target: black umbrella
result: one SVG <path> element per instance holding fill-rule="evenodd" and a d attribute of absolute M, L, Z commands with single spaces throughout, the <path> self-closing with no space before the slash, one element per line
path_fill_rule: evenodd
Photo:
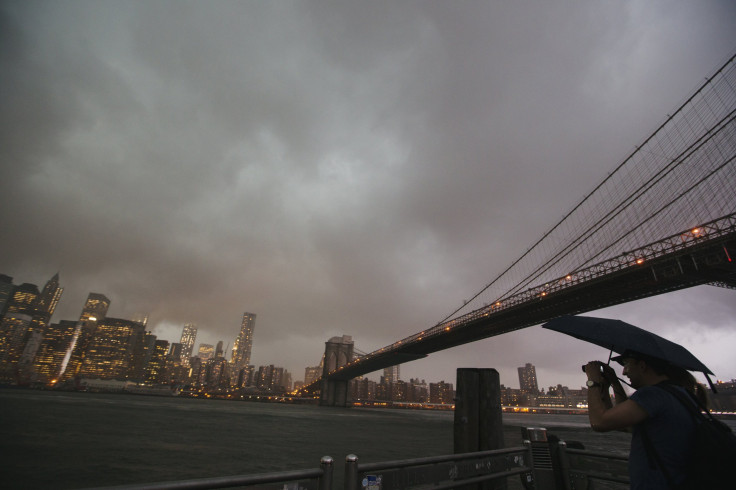
<path fill-rule="evenodd" d="M 578 316 L 564 316 L 551 320 L 541 327 L 570 335 L 574 337 L 603 347 L 620 354 L 631 351 L 665 361 L 673 365 L 692 371 L 703 372 L 710 383 L 707 375 L 712 373 L 705 365 L 686 349 L 680 345 L 655 334 L 619 320 L 602 318 Z"/>

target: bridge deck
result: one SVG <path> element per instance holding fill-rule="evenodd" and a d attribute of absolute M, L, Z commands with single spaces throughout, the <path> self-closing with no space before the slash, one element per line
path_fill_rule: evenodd
<path fill-rule="evenodd" d="M 504 304 L 488 306 L 419 333 L 361 357 L 329 374 L 328 378 L 347 380 L 394 365 L 422 358 L 434 352 L 539 324 L 561 315 L 582 313 L 630 301 L 699 285 L 715 283 L 736 287 L 736 215 L 730 215 L 710 224 L 715 231 L 712 236 L 701 234 L 693 235 L 692 230 L 668 238 L 579 272 L 559 279 L 555 285 L 547 283 L 505 300 Z M 620 266 L 611 266 L 612 261 Z"/>

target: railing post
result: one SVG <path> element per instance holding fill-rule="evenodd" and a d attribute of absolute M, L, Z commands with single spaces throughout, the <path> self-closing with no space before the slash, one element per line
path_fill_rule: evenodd
<path fill-rule="evenodd" d="M 570 480 L 570 463 L 569 456 L 567 453 L 567 445 L 565 441 L 558 441 L 558 451 L 560 468 L 563 486 L 563 490 L 571 490 L 572 486 Z"/>
<path fill-rule="evenodd" d="M 350 454 L 346 456 L 344 490 L 358 490 L 358 458 L 355 454 Z"/>
<path fill-rule="evenodd" d="M 332 486 L 333 474 L 333 458 L 329 456 L 323 456 L 320 461 L 320 466 L 323 472 L 322 476 L 319 479 L 319 490 L 331 490 Z"/>
<path fill-rule="evenodd" d="M 529 468 L 529 472 L 524 474 L 520 475 L 522 484 L 525 490 L 535 490 L 534 474 L 533 467 L 533 454 L 530 440 L 525 439 L 521 442 L 527 451 L 527 465 Z"/>
<path fill-rule="evenodd" d="M 557 488 L 555 476 L 554 464 L 546 429 L 542 428 L 522 428 L 522 437 L 525 442 L 528 440 L 531 448 L 532 464 L 534 487 L 537 490 L 553 490 Z"/>

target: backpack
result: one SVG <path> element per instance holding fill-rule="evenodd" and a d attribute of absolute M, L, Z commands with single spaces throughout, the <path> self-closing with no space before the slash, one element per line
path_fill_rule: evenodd
<path fill-rule="evenodd" d="M 645 432 L 643 436 L 644 444 L 647 452 L 657 463 L 662 470 L 670 487 L 674 489 L 703 489 L 714 490 L 734 488 L 734 478 L 733 467 L 736 462 L 736 437 L 729 426 L 718 420 L 692 396 L 684 393 L 674 386 L 666 383 L 656 385 L 672 395 L 687 408 L 693 419 L 695 427 L 693 455 L 687 470 L 687 476 L 685 482 L 679 486 L 674 485 L 669 474 L 665 471 L 653 446 Z"/>

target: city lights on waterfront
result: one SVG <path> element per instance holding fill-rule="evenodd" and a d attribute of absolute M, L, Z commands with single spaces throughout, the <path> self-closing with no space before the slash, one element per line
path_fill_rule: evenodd
<path fill-rule="evenodd" d="M 323 359 L 318 365 L 305 367 L 303 380 L 293 381 L 289 371 L 274 364 L 256 366 L 250 363 L 257 315 L 251 312 L 244 313 L 229 359 L 222 340 L 216 346 L 203 343 L 195 350 L 198 328 L 193 324 L 184 324 L 179 343 L 161 339 L 147 330 L 147 316 L 139 315 L 133 320 L 108 317 L 111 300 L 103 294 L 90 292 L 78 320 L 63 320 L 52 324 L 51 318 L 63 292 L 57 273 L 41 289 L 30 283 L 15 285 L 9 276 L 0 275 L 0 312 L 0 381 L 6 385 L 53 389 L 104 392 L 119 392 L 229 400 L 316 403 L 315 389 L 302 393 L 301 388 L 313 384 L 327 372 L 352 364 L 356 357 L 351 336 L 334 337 L 328 344 L 327 355 L 331 346 L 345 351 L 341 354 L 332 354 L 326 367 L 322 353 L 316 352 L 313 357 Z M 349 383 L 349 399 L 352 406 L 373 407 L 453 409 L 455 395 L 452 382 L 430 382 L 417 378 L 402 381 L 398 365 L 385 369 L 378 382 L 361 376 Z M 518 368 L 519 390 L 501 385 L 502 405 L 513 411 L 542 410 L 576 413 L 587 408 L 587 390 L 558 385 L 539 389 L 535 365 L 528 363 Z M 733 382 L 718 385 L 726 395 L 718 397 L 715 409 L 733 412 Z"/>

